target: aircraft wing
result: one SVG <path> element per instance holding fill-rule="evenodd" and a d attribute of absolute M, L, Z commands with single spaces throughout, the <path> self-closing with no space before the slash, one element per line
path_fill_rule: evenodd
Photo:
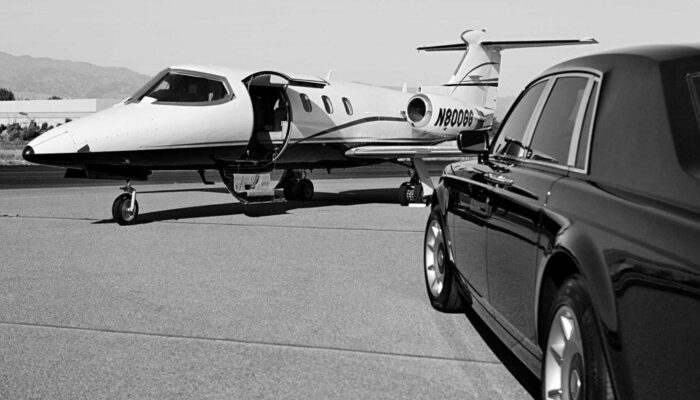
<path fill-rule="evenodd" d="M 418 145 L 414 146 L 410 145 L 398 146 L 366 146 L 354 148 L 346 151 L 345 155 L 350 158 L 379 159 L 417 158 L 440 157 L 465 157 L 464 153 L 459 150 L 454 142 L 449 142 L 452 146 L 440 145 Z"/>

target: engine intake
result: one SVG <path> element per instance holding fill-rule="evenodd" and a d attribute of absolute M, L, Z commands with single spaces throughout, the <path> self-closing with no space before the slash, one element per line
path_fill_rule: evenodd
<path fill-rule="evenodd" d="M 483 108 L 471 107 L 456 99 L 448 96 L 421 93 L 415 95 L 409 99 L 406 110 L 406 114 L 413 127 L 432 133 L 452 136 L 456 136 L 459 132 L 467 130 L 480 130 L 490 128 L 493 111 Z"/>

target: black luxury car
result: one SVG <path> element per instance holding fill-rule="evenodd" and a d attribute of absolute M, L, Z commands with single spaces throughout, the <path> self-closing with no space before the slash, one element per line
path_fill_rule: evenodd
<path fill-rule="evenodd" d="M 445 312 L 465 312 L 478 318 L 540 382 L 542 399 L 700 399 L 700 44 L 629 48 L 574 59 L 552 67 L 525 88 L 507 114 L 493 140 L 484 132 L 462 132 L 458 141 L 463 152 L 477 157 L 446 166 L 433 198 L 424 241 L 424 271 L 429 300 L 435 309 Z"/>

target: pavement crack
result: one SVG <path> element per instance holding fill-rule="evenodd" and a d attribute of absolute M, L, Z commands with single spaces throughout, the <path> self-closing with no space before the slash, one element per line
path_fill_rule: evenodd
<path fill-rule="evenodd" d="M 353 349 L 329 346 L 316 346 L 301 344 L 262 341 L 227 338 L 222 338 L 192 335 L 183 335 L 111 329 L 35 323 L 25 322 L 0 321 L 0 325 L 73 331 L 137 336 L 157 338 L 227 343 L 252 346 L 308 350 L 385 357 L 414 359 L 449 362 L 499 365 L 499 361 L 493 361 L 476 359 L 447 357 L 371 350 Z"/>

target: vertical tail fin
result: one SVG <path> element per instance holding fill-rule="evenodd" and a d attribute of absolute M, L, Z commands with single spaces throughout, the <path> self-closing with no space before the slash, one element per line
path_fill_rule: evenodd
<path fill-rule="evenodd" d="M 570 45 L 593 44 L 597 43 L 596 39 L 564 40 L 539 40 L 517 41 L 484 41 L 485 30 L 466 30 L 461 36 L 463 43 L 444 45 L 419 47 L 418 51 L 464 51 L 464 54 L 454 73 L 444 86 L 443 93 L 471 105 L 495 109 L 495 103 L 501 60 L 500 52 L 505 49 L 518 48 L 559 46 Z"/>

